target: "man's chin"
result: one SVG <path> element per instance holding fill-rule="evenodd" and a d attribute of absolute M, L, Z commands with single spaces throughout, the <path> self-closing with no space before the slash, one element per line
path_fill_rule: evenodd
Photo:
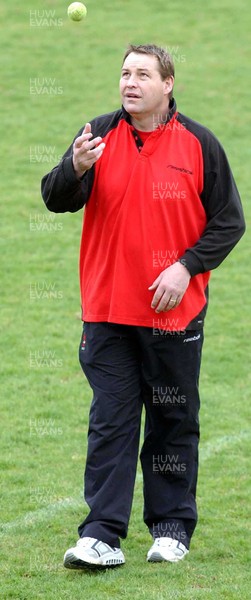
<path fill-rule="evenodd" d="M 134 108 L 136 107 L 128 106 L 129 107 L 125 106 L 124 106 L 124 107 L 128 114 L 130 114 L 131 117 L 139 117 L 139 115 L 143 112 Z"/>
<path fill-rule="evenodd" d="M 142 113 L 142 108 L 138 107 L 135 100 L 135 102 L 129 102 L 127 101 L 123 103 L 125 110 L 130 114 L 139 114 L 141 111 Z"/>

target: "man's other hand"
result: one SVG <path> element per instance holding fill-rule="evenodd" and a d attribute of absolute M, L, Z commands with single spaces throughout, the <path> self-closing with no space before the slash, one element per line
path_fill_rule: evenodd
<path fill-rule="evenodd" d="M 168 311 L 177 307 L 180 303 L 189 284 L 191 276 L 187 268 L 181 262 L 177 262 L 172 265 L 160 273 L 153 283 L 148 289 L 150 290 L 156 290 L 152 299 L 151 308 L 154 309 L 156 313 Z"/>

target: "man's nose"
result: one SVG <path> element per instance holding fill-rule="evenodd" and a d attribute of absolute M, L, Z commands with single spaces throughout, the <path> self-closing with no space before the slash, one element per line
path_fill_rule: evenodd
<path fill-rule="evenodd" d="M 127 81 L 127 85 L 131 87 L 136 86 L 137 84 L 135 75 L 131 74 Z"/>

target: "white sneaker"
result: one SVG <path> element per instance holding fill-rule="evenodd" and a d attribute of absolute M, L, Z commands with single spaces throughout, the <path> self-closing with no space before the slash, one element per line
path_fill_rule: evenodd
<path fill-rule="evenodd" d="M 72 547 L 65 552 L 64 559 L 64 567 L 72 569 L 99 568 L 115 567 L 125 563 L 125 559 L 123 553 L 120 548 L 114 548 L 103 542 L 94 538 L 88 537 L 84 537 L 79 539 L 75 547 Z"/>
<path fill-rule="evenodd" d="M 175 562 L 182 560 L 189 551 L 182 543 L 177 540 L 167 537 L 162 537 L 160 538 L 156 538 L 154 542 L 147 555 L 147 561 L 154 562 L 160 562 L 164 561 Z"/>

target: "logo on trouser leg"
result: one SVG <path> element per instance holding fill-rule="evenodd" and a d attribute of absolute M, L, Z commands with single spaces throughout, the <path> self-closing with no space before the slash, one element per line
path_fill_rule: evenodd
<path fill-rule="evenodd" d="M 183 343 L 186 343 L 199 340 L 201 336 L 201 334 L 199 334 L 192 337 L 188 338 L 187 338 L 183 340 Z"/>

